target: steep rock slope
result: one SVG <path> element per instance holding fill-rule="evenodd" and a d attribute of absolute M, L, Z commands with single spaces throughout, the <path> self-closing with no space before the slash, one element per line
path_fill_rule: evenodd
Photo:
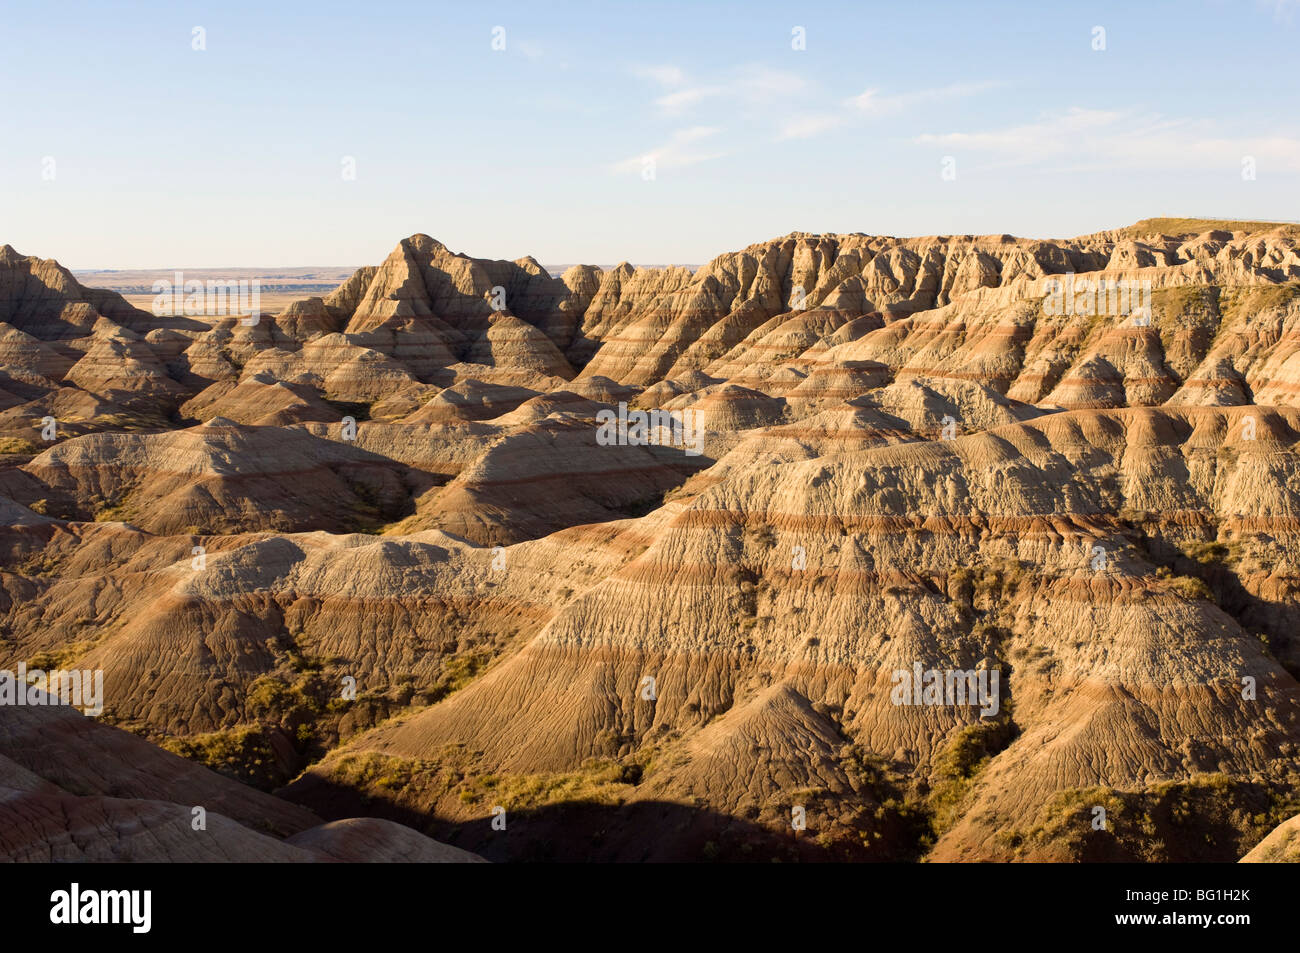
<path fill-rule="evenodd" d="M 59 707 L 5 707 L 0 723 L 0 859 L 8 861 L 102 862 L 107 861 L 308 862 L 361 861 L 476 862 L 476 856 L 436 842 L 400 825 L 366 818 L 323 824 L 310 812 L 227 779 L 156 748 L 138 738 Z"/>
<path fill-rule="evenodd" d="M 1237 859 L 1284 819 L 1296 781 L 1300 598 L 1295 551 L 1300 489 L 1295 371 L 1300 278 L 1296 228 L 1263 224 L 1159 221 L 1070 240 L 795 234 L 720 256 L 698 269 L 577 266 L 554 278 L 532 259 L 474 259 L 418 234 L 329 294 L 250 321 L 155 318 L 80 285 L 56 264 L 0 252 L 0 662 L 102 668 L 110 721 L 267 791 L 299 775 L 288 793 L 328 818 L 379 814 L 496 858 Z M 433 858 L 376 818 L 238 849 L 267 855 Z M 135 803 L 81 805 L 93 830 L 145 815 L 173 856 L 214 856 L 187 839 L 172 796 L 123 788 Z M 894 680 L 917 667 L 999 686 L 984 704 L 896 703 Z M 599 421 L 638 412 L 676 415 L 665 442 L 597 439 Z M 32 857 L 58 833 L 59 805 L 30 811 Z M 494 837 L 491 808 L 508 810 L 511 836 Z M 34 785 L 15 758 L 11 787 Z"/>

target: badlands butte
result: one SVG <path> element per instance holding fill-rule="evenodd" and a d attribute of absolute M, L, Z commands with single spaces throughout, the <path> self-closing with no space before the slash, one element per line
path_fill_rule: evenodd
<path fill-rule="evenodd" d="M 0 248 L 0 668 L 103 670 L 105 712 L 96 720 L 58 708 L 0 708 L 0 845 L 23 859 L 272 859 L 1144 861 L 1298 859 L 1300 797 L 1300 227 L 1161 218 L 1071 240 L 794 234 L 723 255 L 697 269 L 574 266 L 555 278 L 536 262 L 475 259 L 418 234 L 332 291 L 251 319 L 154 315 L 79 282 L 56 262 Z M 997 673 L 996 706 L 898 697 L 894 673 L 921 670 Z M 701 438 L 697 454 L 680 440 L 602 439 L 602 420 L 638 410 L 680 411 Z M 1088 294 L 1051 307 L 1051 282 L 1109 282 L 1136 289 L 1129 306 Z M 207 832 L 191 831 L 191 806 L 208 810 Z"/>

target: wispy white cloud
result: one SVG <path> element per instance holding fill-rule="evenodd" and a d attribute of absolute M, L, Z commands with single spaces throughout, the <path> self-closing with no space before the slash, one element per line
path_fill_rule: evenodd
<path fill-rule="evenodd" d="M 1279 22 L 1291 23 L 1297 10 L 1300 9 L 1300 0 L 1257 0 L 1257 5 L 1272 12 L 1275 19 Z"/>
<path fill-rule="evenodd" d="M 1261 176 L 1268 169 L 1290 172 L 1300 171 L 1300 137 L 1276 134 L 1229 137 L 1218 131 L 1222 126 L 1202 120 L 1176 119 L 1134 110 L 1101 110 L 1074 108 L 1028 123 L 992 130 L 920 135 L 914 142 L 938 147 L 950 152 L 968 151 L 986 154 L 1001 165 L 1055 164 L 1062 172 L 1086 168 L 1137 168 L 1194 170 L 1237 169 L 1246 156 L 1255 157 Z"/>
<path fill-rule="evenodd" d="M 870 88 L 847 101 L 847 105 L 865 115 L 874 117 L 898 114 L 922 105 L 968 97 L 998 88 L 1006 84 L 993 81 L 972 83 L 959 83 L 937 88 L 894 93 L 882 93 L 878 88 Z"/>
<path fill-rule="evenodd" d="M 687 111 L 710 97 L 724 95 L 724 88 L 719 86 L 694 86 L 679 89 L 656 98 L 655 103 L 664 113 L 676 115 Z"/>
<path fill-rule="evenodd" d="M 632 69 L 633 75 L 648 80 L 665 87 L 674 87 L 684 85 L 687 81 L 687 74 L 680 68 L 671 64 L 656 64 L 658 65 L 639 66 Z"/>
<path fill-rule="evenodd" d="M 989 81 L 985 82 L 954 84 L 938 88 L 886 93 L 876 88 L 870 88 L 858 95 L 843 101 L 840 111 L 803 113 L 787 118 L 782 122 L 777 136 L 778 140 L 811 138 L 861 121 L 905 114 L 919 106 L 950 101 L 979 94 L 1006 85 L 1000 82 Z"/>
<path fill-rule="evenodd" d="M 781 125 L 777 138 L 781 140 L 792 139 L 804 139 L 813 137 L 847 124 L 848 119 L 842 115 L 823 113 L 795 117 L 785 120 Z"/>
<path fill-rule="evenodd" d="M 1125 119 L 1125 112 L 1072 108 L 1060 114 L 1045 117 L 1038 121 L 992 130 L 974 132 L 928 133 L 915 137 L 917 144 L 934 145 L 951 150 L 966 149 L 995 154 L 1024 163 L 1036 162 L 1070 153 L 1078 154 L 1080 148 L 1102 132 L 1113 129 Z"/>
<path fill-rule="evenodd" d="M 745 66 L 709 82 L 691 82 L 684 72 L 671 66 L 641 67 L 633 73 L 669 89 L 654 99 L 654 103 L 662 115 L 677 116 L 688 113 L 707 102 L 716 101 L 731 107 L 739 106 L 752 107 L 762 104 L 769 104 L 774 100 L 787 100 L 803 93 L 808 87 L 808 81 L 796 73 L 759 66 Z"/>
<path fill-rule="evenodd" d="M 516 41 L 512 44 L 514 49 L 530 60 L 536 61 L 542 58 L 544 54 L 542 48 L 537 44 L 527 40 Z"/>
<path fill-rule="evenodd" d="M 632 74 L 658 87 L 652 102 L 660 118 L 717 115 L 724 109 L 728 126 L 747 125 L 764 130 L 767 136 L 778 141 L 809 139 L 847 126 L 880 117 L 904 114 L 917 107 L 975 95 L 1005 85 L 991 81 L 954 84 L 937 88 L 885 93 L 874 87 L 848 99 L 835 100 L 799 73 L 752 64 L 703 80 L 691 76 L 673 64 L 659 64 L 633 67 Z"/>
<path fill-rule="evenodd" d="M 642 172 L 648 160 L 652 160 L 656 169 L 679 168 L 726 156 L 724 151 L 709 151 L 700 147 L 701 141 L 714 138 L 721 131 L 716 127 L 698 125 L 678 129 L 673 132 L 667 142 L 642 154 L 628 158 L 614 164 L 613 170 L 617 172 Z"/>

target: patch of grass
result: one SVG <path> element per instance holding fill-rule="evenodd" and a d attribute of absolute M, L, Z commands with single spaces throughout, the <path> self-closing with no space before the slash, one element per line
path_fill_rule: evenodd
<path fill-rule="evenodd" d="M 318 756 L 324 752 L 319 742 L 334 732 L 338 715 L 349 707 L 334 705 L 338 694 L 335 682 L 322 675 L 318 666 L 295 655 L 289 657 L 309 666 L 295 674 L 290 681 L 278 674 L 264 674 L 251 684 L 245 699 L 248 716 L 262 725 L 278 725 L 292 738 L 296 739 L 298 752 L 305 756 Z"/>
<path fill-rule="evenodd" d="M 471 652 L 449 658 L 444 664 L 442 675 L 438 683 L 427 693 L 430 704 L 439 701 L 466 686 L 486 669 L 492 658 L 489 652 Z"/>
<path fill-rule="evenodd" d="M 42 448 L 36 444 L 26 439 L 15 437 L 0 437 L 0 454 L 14 454 L 35 455 L 42 452 Z"/>
<path fill-rule="evenodd" d="M 810 832 L 815 829 L 817 843 L 840 859 L 855 860 L 916 861 L 934 844 L 933 826 L 928 810 L 911 791 L 905 790 L 906 779 L 893 769 L 889 761 L 851 743 L 839 751 L 838 760 L 851 788 L 849 792 L 813 788 L 792 792 L 791 802 L 804 805 L 811 820 Z M 788 827 L 791 814 L 786 810 L 775 813 L 769 820 L 783 833 Z"/>
<path fill-rule="evenodd" d="M 272 675 L 265 675 L 258 678 L 250 687 L 246 697 L 247 705 L 254 713 L 265 716 L 281 715 L 291 706 L 296 703 L 296 694 L 290 686 Z"/>
<path fill-rule="evenodd" d="M 1196 314 L 1217 313 L 1217 306 L 1221 290 L 1218 286 L 1202 285 L 1187 285 L 1156 289 L 1152 291 L 1153 318 L 1158 325 L 1163 320 L 1168 321 L 1185 320 L 1188 315 Z"/>
<path fill-rule="evenodd" d="M 270 791 L 289 780 L 288 774 L 280 769 L 268 736 L 261 727 L 241 727 L 183 738 L 164 738 L 160 743 L 163 748 L 202 765 L 223 775 L 266 791 Z"/>
<path fill-rule="evenodd" d="M 59 562 L 55 557 L 42 551 L 34 554 L 22 563 L 18 570 L 19 574 L 26 576 L 45 577 L 57 575 L 59 571 Z"/>
<path fill-rule="evenodd" d="M 1221 327 L 1220 288 L 1216 286 L 1182 286 L 1154 290 L 1151 295 L 1152 323 L 1159 336 L 1166 363 L 1180 381 L 1186 380 L 1208 353 Z"/>
<path fill-rule="evenodd" d="M 1227 565 L 1237 561 L 1240 557 L 1240 544 L 1227 544 L 1216 541 L 1193 541 L 1184 544 L 1179 547 L 1184 556 L 1203 566 L 1218 565 Z"/>
<path fill-rule="evenodd" d="M 32 656 L 26 663 L 28 671 L 36 670 L 49 671 L 60 669 L 67 669 L 85 650 L 87 646 L 81 643 L 75 643 L 52 650 L 39 652 Z"/>
<path fill-rule="evenodd" d="M 999 843 L 1019 854 L 1051 845 L 1075 861 L 1133 861 L 1150 862 L 1235 861 L 1263 838 L 1273 827 L 1295 813 L 1295 776 L 1283 781 L 1238 780 L 1221 773 L 1203 773 L 1183 779 L 1160 782 L 1140 791 L 1123 791 L 1100 786 L 1059 791 L 1042 810 L 1028 831 L 1005 831 L 998 836 Z M 1105 829 L 1094 828 L 1094 807 L 1105 808 Z"/>
<path fill-rule="evenodd" d="M 424 810 L 446 797 L 467 806 L 503 806 L 512 814 L 559 804 L 621 805 L 643 774 L 643 765 L 598 758 L 589 759 L 576 771 L 519 775 L 503 775 L 475 770 L 475 757 L 460 745 L 448 745 L 431 760 L 413 760 L 376 752 L 347 754 L 339 758 L 330 768 L 333 782 L 356 790 L 363 798 L 375 798 Z"/>
<path fill-rule="evenodd" d="M 1262 312 L 1284 309 L 1300 296 L 1300 281 L 1291 281 L 1278 284 L 1235 288 L 1225 292 L 1222 307 L 1226 318 L 1233 319 L 1242 314 L 1252 315 Z"/>
<path fill-rule="evenodd" d="M 947 576 L 949 598 L 966 603 L 976 609 L 993 609 L 1030 579 L 1030 574 L 1024 563 L 1015 559 L 994 559 L 971 566 L 958 566 L 950 570 Z"/>
<path fill-rule="evenodd" d="M 104 506 L 96 511 L 93 518 L 95 522 L 128 522 L 130 514 L 127 505 L 123 502 Z"/>
<path fill-rule="evenodd" d="M 994 720 L 968 725 L 956 731 L 935 761 L 930 793 L 925 802 L 936 837 L 950 829 L 960 815 L 961 808 L 976 778 L 996 754 L 1005 748 L 1019 732 L 1009 718 L 1001 717 Z"/>
<path fill-rule="evenodd" d="M 413 777 L 427 768 L 422 762 L 374 752 L 341 756 L 333 765 L 333 774 L 336 780 L 359 789 L 376 786 L 395 791 L 401 790 L 409 785 Z"/>
<path fill-rule="evenodd" d="M 1131 237 L 1140 237 L 1156 234 L 1168 235 L 1173 237 L 1196 235 L 1213 230 L 1254 232 L 1267 231 L 1280 228 L 1291 234 L 1300 234 L 1300 227 L 1295 224 L 1247 220 L 1226 220 L 1195 218 L 1158 217 L 1143 219 L 1121 231 Z"/>
<path fill-rule="evenodd" d="M 1169 589 L 1185 599 L 1190 600 L 1216 601 L 1212 592 L 1204 581 L 1194 576 L 1176 575 L 1166 566 L 1157 567 L 1156 576 L 1166 582 Z"/>
<path fill-rule="evenodd" d="M 474 804 L 486 801 L 504 806 L 509 810 L 523 811 L 560 803 L 582 803 L 615 806 L 623 803 L 640 774 L 633 766 L 606 759 L 590 759 L 576 772 L 500 776 L 489 773 L 466 781 L 458 795 L 463 803 Z"/>

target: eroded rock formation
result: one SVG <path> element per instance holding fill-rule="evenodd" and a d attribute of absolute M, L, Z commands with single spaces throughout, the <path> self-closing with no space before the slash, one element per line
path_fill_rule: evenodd
<path fill-rule="evenodd" d="M 68 787 L 57 752 L 41 771 L 1 746 L 23 807 L 8 853 L 34 859 L 59 838 L 59 810 L 99 832 L 91 858 L 135 849 L 103 840 L 119 815 L 140 818 L 168 857 L 439 859 L 450 849 L 403 834 L 409 826 L 490 858 L 644 859 L 1226 860 L 1289 857 L 1282 812 L 1300 774 L 1300 233 L 1292 226 L 1173 228 L 1157 221 L 1071 240 L 795 234 L 723 255 L 698 269 L 577 266 L 553 277 L 534 260 L 476 260 L 418 234 L 332 292 L 251 321 L 157 318 L 80 284 L 58 264 L 0 251 L 0 664 L 103 670 L 107 721 L 131 730 L 101 744 L 160 745 L 341 821 L 314 829 L 282 801 L 285 841 L 248 831 L 235 794 L 203 844 L 184 841 L 176 792 Z M 899 672 L 997 674 L 997 695 L 981 704 L 898 695 Z M 511 815 L 511 838 L 491 838 L 495 807 Z"/>

